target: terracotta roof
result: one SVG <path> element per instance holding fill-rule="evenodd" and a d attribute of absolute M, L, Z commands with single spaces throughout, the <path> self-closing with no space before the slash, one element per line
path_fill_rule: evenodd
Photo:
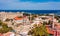
<path fill-rule="evenodd" d="M 46 27 L 48 33 L 50 34 L 54 34 L 54 31 L 49 29 L 49 27 Z"/>
<path fill-rule="evenodd" d="M 27 17 L 26 16 L 20 17 L 17 16 L 13 19 L 18 20 L 27 19 Z"/>
<path fill-rule="evenodd" d="M 4 35 L 0 33 L 0 36 L 2 36 Z"/>
<path fill-rule="evenodd" d="M 24 18 L 22 17 L 20 18 L 18 17 L 13 18 L 16 20 L 22 20 Z"/>

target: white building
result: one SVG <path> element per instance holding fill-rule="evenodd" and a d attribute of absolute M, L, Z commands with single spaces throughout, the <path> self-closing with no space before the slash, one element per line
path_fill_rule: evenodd
<path fill-rule="evenodd" d="M 17 16 L 23 16 L 23 14 L 21 13 L 17 13 L 19 12 L 15 13 L 17 12 L 13 13 L 15 12 L 0 12 L 0 20 L 5 20 L 7 18 L 12 19 Z"/>
<path fill-rule="evenodd" d="M 18 23 L 29 24 L 30 22 L 28 18 L 26 17 L 18 18 L 20 17 L 15 17 L 14 20 L 14 22 L 18 24 Z"/>

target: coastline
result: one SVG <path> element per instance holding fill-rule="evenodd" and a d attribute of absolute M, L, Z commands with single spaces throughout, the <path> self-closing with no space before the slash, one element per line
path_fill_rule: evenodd
<path fill-rule="evenodd" d="M 60 10 L 0 10 L 0 12 L 22 12 L 35 14 L 51 14 L 49 13 L 59 14 L 60 12 Z"/>

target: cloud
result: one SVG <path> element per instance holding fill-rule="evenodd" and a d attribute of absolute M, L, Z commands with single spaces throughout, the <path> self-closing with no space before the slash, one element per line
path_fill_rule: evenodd
<path fill-rule="evenodd" d="M 18 0 L 0 0 L 0 10 L 60 10 L 60 2 L 46 2 L 36 3 L 26 2 L 22 2 Z"/>

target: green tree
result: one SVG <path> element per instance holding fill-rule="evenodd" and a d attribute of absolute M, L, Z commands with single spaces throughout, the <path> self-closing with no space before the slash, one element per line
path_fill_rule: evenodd
<path fill-rule="evenodd" d="M 47 22 L 43 22 L 43 25 L 48 25 L 48 23 Z"/>
<path fill-rule="evenodd" d="M 28 35 L 37 36 L 49 36 L 49 34 L 47 32 L 45 25 L 43 25 L 39 26 L 41 25 L 37 26 L 35 24 L 35 27 L 31 29 L 28 33 Z"/>
<path fill-rule="evenodd" d="M 0 33 L 7 33 L 8 31 L 12 31 L 13 30 L 12 27 L 8 27 L 7 24 L 6 24 L 1 21 L 0 22 L 0 26 L 2 26 L 2 28 L 0 28 Z"/>
<path fill-rule="evenodd" d="M 5 21 L 9 21 L 11 20 L 7 18 Z"/>
<path fill-rule="evenodd" d="M 58 23 L 60 23 L 60 20 L 58 20 Z"/>
<path fill-rule="evenodd" d="M 50 25 L 54 24 L 52 23 L 54 22 L 49 20 L 47 24 Z"/>
<path fill-rule="evenodd" d="M 2 21 L 0 19 L 0 25 L 2 25 Z"/>

